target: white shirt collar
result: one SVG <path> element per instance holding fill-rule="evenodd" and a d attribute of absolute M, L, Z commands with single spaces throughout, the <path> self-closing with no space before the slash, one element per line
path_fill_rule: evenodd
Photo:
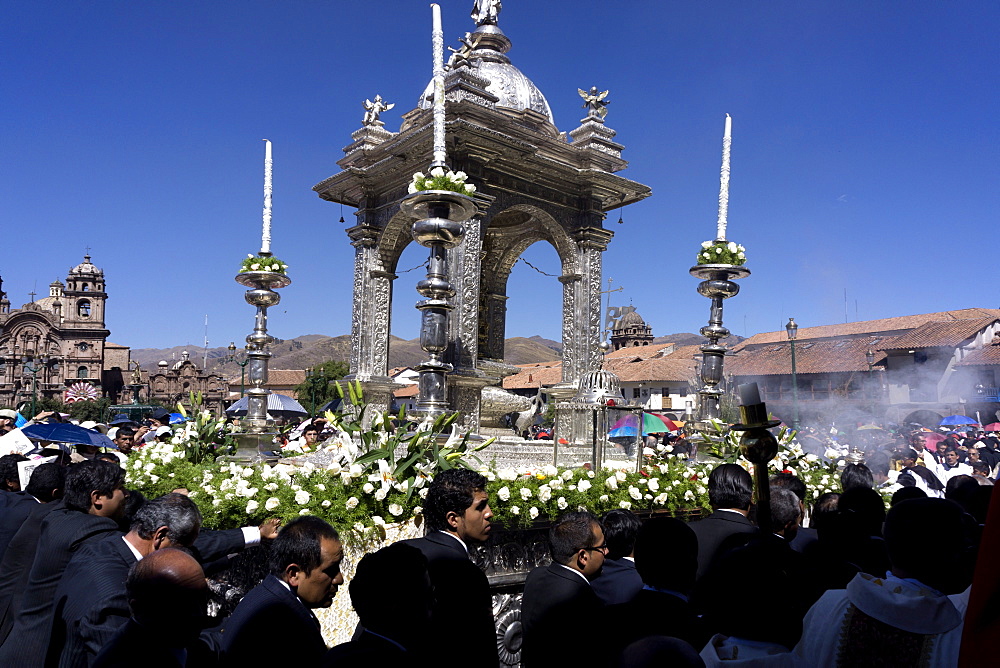
<path fill-rule="evenodd" d="M 590 582 L 586 576 L 581 572 L 577 570 L 563 564 L 557 562 L 553 562 L 557 565 L 579 576 L 585 582 L 590 586 Z"/>
<path fill-rule="evenodd" d="M 463 550 L 467 553 L 469 552 L 467 544 L 460 538 L 456 534 L 442 530 L 438 530 L 442 533 L 454 539 L 459 542 L 462 546 Z"/>
<path fill-rule="evenodd" d="M 123 534 L 122 539 L 128 547 L 135 557 L 137 561 L 142 560 L 143 556 L 137 549 L 134 545 L 132 545 Z"/>

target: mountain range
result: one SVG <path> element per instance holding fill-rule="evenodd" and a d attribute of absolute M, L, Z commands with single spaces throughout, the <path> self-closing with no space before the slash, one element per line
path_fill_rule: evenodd
<path fill-rule="evenodd" d="M 281 340 L 270 347 L 272 355 L 269 366 L 274 369 L 304 369 L 329 360 L 350 361 L 350 335 L 330 336 L 310 334 L 290 339 Z M 175 346 L 161 349 L 141 348 L 131 349 L 131 359 L 138 362 L 144 369 L 155 370 L 159 361 L 163 360 L 171 364 L 181 359 L 185 350 L 199 367 L 203 366 L 210 372 L 216 372 L 228 376 L 239 372 L 239 366 L 233 361 L 225 361 L 230 352 L 224 347 L 204 349 L 187 346 Z M 560 359 L 562 347 L 561 343 L 537 335 L 530 337 L 513 337 L 505 340 L 505 360 L 512 364 L 524 364 L 550 361 Z M 388 367 L 416 366 L 426 355 L 419 346 L 419 339 L 406 340 L 398 337 L 390 336 Z M 679 333 L 655 338 L 653 344 L 673 342 L 682 345 L 701 344 L 706 340 L 698 334 Z M 743 339 L 735 335 L 725 342 L 732 345 Z"/>

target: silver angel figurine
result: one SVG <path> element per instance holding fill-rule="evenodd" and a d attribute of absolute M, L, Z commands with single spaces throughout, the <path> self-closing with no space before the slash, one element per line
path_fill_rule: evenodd
<path fill-rule="evenodd" d="M 471 15 L 477 26 L 488 25 L 496 25 L 498 22 L 498 16 L 502 8 L 501 0 L 475 0 L 473 9 Z"/>
<path fill-rule="evenodd" d="M 392 109 L 395 106 L 394 103 L 387 103 L 377 94 L 374 101 L 366 99 L 363 104 L 366 111 L 363 120 L 363 126 L 383 126 L 384 124 L 379 118 L 381 112 Z"/>
<path fill-rule="evenodd" d="M 592 115 L 601 119 L 605 118 L 607 111 L 607 105 L 611 103 L 606 99 L 609 93 L 609 89 L 599 93 L 597 87 L 591 87 L 589 92 L 582 89 L 578 89 L 578 93 L 584 101 L 583 108 L 588 109 L 588 115 Z"/>

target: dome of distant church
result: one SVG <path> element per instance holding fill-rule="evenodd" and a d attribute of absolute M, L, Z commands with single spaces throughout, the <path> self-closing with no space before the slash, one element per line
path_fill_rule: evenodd
<path fill-rule="evenodd" d="M 94 275 L 103 275 L 103 271 L 91 263 L 91 257 L 89 254 L 84 256 L 84 261 L 73 268 L 70 272 L 71 275 L 87 274 Z"/>
<path fill-rule="evenodd" d="M 620 318 L 615 325 L 614 330 L 623 330 L 627 328 L 642 327 L 646 327 L 646 324 L 642 317 L 635 311 L 630 311 Z"/>
<path fill-rule="evenodd" d="M 550 125 L 555 126 L 553 116 L 547 100 L 537 86 L 512 64 L 505 54 L 510 48 L 511 42 L 496 25 L 482 25 L 472 35 L 472 39 L 479 40 L 470 57 L 470 62 L 476 64 L 474 72 L 490 82 L 486 90 L 499 98 L 496 107 L 520 111 L 531 110 L 543 115 Z M 425 109 L 432 108 L 433 82 L 432 80 L 421 95 L 419 107 Z"/>

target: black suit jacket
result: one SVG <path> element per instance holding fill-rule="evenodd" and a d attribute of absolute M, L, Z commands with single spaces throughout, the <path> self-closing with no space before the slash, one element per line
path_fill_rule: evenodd
<path fill-rule="evenodd" d="M 70 561 L 56 590 L 54 623 L 47 664 L 67 668 L 87 668 L 100 650 L 128 620 L 130 614 L 125 587 L 125 581 L 129 570 L 136 562 L 136 558 L 120 533 L 83 547 Z M 226 531 L 207 531 L 200 533 L 191 550 L 200 561 L 211 561 L 244 548 L 244 537 L 239 529 Z"/>
<path fill-rule="evenodd" d="M 349 642 L 338 645 L 328 651 L 321 665 L 322 668 L 371 668 L 375 666 L 400 666 L 404 665 L 408 668 L 423 668 L 430 665 L 413 652 L 405 650 L 383 638 L 364 630 Z M 443 665 L 439 660 L 435 665 Z"/>
<path fill-rule="evenodd" d="M 57 509 L 64 507 L 61 500 L 45 504 L 40 504 L 30 512 L 28 517 L 12 539 L 0 563 L 0 646 L 6 640 L 13 625 L 15 613 L 20 609 L 27 582 L 27 577 L 33 562 L 40 536 L 42 520 L 50 513 Z"/>
<path fill-rule="evenodd" d="M 217 640 L 222 653 L 222 666 L 233 668 L 248 668 L 252 666 L 290 667 L 318 665 L 327 650 L 316 616 L 276 577 L 270 574 L 243 598 L 218 633 Z"/>
<path fill-rule="evenodd" d="M 628 602 L 642 590 L 643 582 L 637 571 L 634 561 L 624 558 L 619 559 L 605 559 L 600 576 L 591 581 L 592 588 L 604 605 L 614 605 Z"/>
<path fill-rule="evenodd" d="M 184 648 L 173 648 L 166 644 L 170 639 L 169 631 L 162 629 L 146 629 L 130 618 L 103 648 L 92 664 L 93 668 L 135 668 L 139 666 L 143 668 L 214 668 L 217 664 L 215 655 L 209 647 L 200 641 L 194 641 Z"/>
<path fill-rule="evenodd" d="M 521 620 L 523 628 L 522 667 L 535 668 L 553 666 L 605 666 L 607 646 L 600 642 L 587 642 L 587 634 L 596 628 L 602 617 L 602 605 L 588 582 L 580 575 L 569 571 L 566 567 L 554 563 L 547 566 L 535 568 L 528 576 L 525 584 L 521 610 Z"/>
<path fill-rule="evenodd" d="M 496 668 L 499 664 L 495 624 L 492 611 L 492 598 L 486 574 L 470 560 L 468 553 L 457 539 L 438 530 L 423 537 L 402 541 L 421 550 L 428 560 L 428 571 L 435 594 L 435 602 L 432 610 L 431 627 L 441 634 L 447 634 L 448 656 L 461 657 L 464 666 Z M 440 649 L 442 638 L 431 638 L 431 642 Z M 449 633 L 445 630 L 461 631 Z"/>
<path fill-rule="evenodd" d="M 34 508 L 38 507 L 39 503 L 35 498 L 26 492 L 1 492 L 0 497 L 0 558 L 1 560 L 11 540 Z"/>
<path fill-rule="evenodd" d="M 709 569 L 713 562 L 729 550 L 744 545 L 757 531 L 749 519 L 739 513 L 716 510 L 706 518 L 689 524 L 690 528 L 694 531 L 698 540 L 698 569 L 696 577 L 700 579 Z"/>
<path fill-rule="evenodd" d="M 85 545 L 120 531 L 115 520 L 62 507 L 54 510 L 42 520 L 37 551 L 29 573 L 20 608 L 14 616 L 14 623 L 9 636 L 0 648 L 0 666 L 7 668 L 40 668 L 44 667 L 52 629 L 55 591 L 67 564 L 74 553 Z"/>
<path fill-rule="evenodd" d="M 644 589 L 637 594 L 630 602 L 607 607 L 603 618 L 615 621 L 607 627 L 609 633 L 608 640 L 615 658 L 630 644 L 648 636 L 663 635 L 679 638 L 695 648 L 703 647 L 709 636 L 700 623 L 691 605 L 683 599 L 670 593 Z"/>

